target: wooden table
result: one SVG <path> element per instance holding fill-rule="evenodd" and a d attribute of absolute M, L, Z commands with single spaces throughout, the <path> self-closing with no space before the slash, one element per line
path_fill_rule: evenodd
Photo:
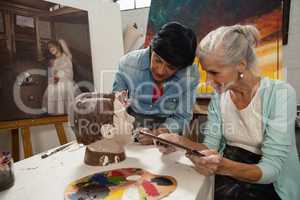
<path fill-rule="evenodd" d="M 178 188 L 172 194 L 165 198 L 165 200 L 192 200 L 197 199 L 202 200 L 212 200 L 212 177 L 207 178 L 199 174 L 191 167 L 192 163 L 184 156 L 184 152 L 176 152 L 170 155 L 162 156 L 158 150 L 153 146 L 143 146 L 136 144 L 129 144 L 126 148 L 127 159 L 120 163 L 104 167 L 94 167 L 88 166 L 83 163 L 84 153 L 84 147 L 75 143 L 64 150 L 45 159 L 41 159 L 41 155 L 39 154 L 27 159 L 15 163 L 14 168 L 16 180 L 15 185 L 10 189 L 0 193 L 0 199 L 3 200 L 63 200 L 64 191 L 67 185 L 74 180 L 95 173 L 120 168 L 132 167 L 145 169 L 155 174 L 169 175 L 175 177 L 178 183 Z"/>

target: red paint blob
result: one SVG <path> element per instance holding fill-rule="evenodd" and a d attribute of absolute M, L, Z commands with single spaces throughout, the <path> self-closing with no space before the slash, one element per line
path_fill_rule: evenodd
<path fill-rule="evenodd" d="M 111 174 L 111 176 L 115 177 L 116 176 L 123 177 L 124 175 L 122 172 L 118 171 L 112 171 Z"/>
<path fill-rule="evenodd" d="M 142 184 L 143 187 L 145 191 L 149 196 L 154 196 L 152 197 L 157 196 L 158 196 L 160 195 L 158 191 L 155 186 L 155 184 L 154 186 L 151 182 L 144 180 Z"/>

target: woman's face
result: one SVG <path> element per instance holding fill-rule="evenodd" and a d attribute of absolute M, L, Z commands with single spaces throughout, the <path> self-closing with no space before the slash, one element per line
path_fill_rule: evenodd
<path fill-rule="evenodd" d="M 212 55 L 207 55 L 200 61 L 203 69 L 207 74 L 207 82 L 213 86 L 217 93 L 222 93 L 231 88 L 232 88 L 238 79 L 239 72 L 238 71 L 237 66 L 228 65 L 220 64 L 222 62 L 219 62 L 217 58 Z"/>
<path fill-rule="evenodd" d="M 50 53 L 54 56 L 57 55 L 57 54 L 59 51 L 58 47 L 51 43 L 49 44 L 48 45 L 48 49 Z"/>
<path fill-rule="evenodd" d="M 151 61 L 151 69 L 152 75 L 155 81 L 159 83 L 161 83 L 163 82 L 175 74 L 178 71 L 174 67 L 163 59 L 157 54 L 153 51 L 152 50 Z"/>

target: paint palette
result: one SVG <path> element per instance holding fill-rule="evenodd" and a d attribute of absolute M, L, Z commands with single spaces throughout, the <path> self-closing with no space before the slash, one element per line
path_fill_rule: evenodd
<path fill-rule="evenodd" d="M 124 168 L 95 174 L 80 179 L 72 183 L 66 188 L 64 196 L 64 200 L 158 200 L 163 198 L 174 192 L 177 186 L 177 182 L 173 177 L 167 176 L 154 175 L 149 172 L 142 169 L 136 168 Z"/>

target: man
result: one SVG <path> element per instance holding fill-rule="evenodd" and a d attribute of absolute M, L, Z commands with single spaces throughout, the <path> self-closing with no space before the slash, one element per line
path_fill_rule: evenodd
<path fill-rule="evenodd" d="M 163 26 L 154 37 L 149 48 L 144 49 L 131 52 L 120 59 L 118 71 L 116 74 L 113 86 L 113 91 L 127 91 L 131 102 L 128 112 L 136 118 L 136 127 L 144 127 L 152 129 L 152 133 L 157 135 L 169 132 L 181 133 L 189 123 L 192 117 L 192 106 L 195 102 L 195 90 L 199 81 L 199 74 L 197 66 L 193 65 L 197 44 L 196 35 L 191 29 L 177 22 L 170 22 Z M 152 139 L 144 136 L 139 136 L 138 141 L 143 144 L 152 144 Z"/>

